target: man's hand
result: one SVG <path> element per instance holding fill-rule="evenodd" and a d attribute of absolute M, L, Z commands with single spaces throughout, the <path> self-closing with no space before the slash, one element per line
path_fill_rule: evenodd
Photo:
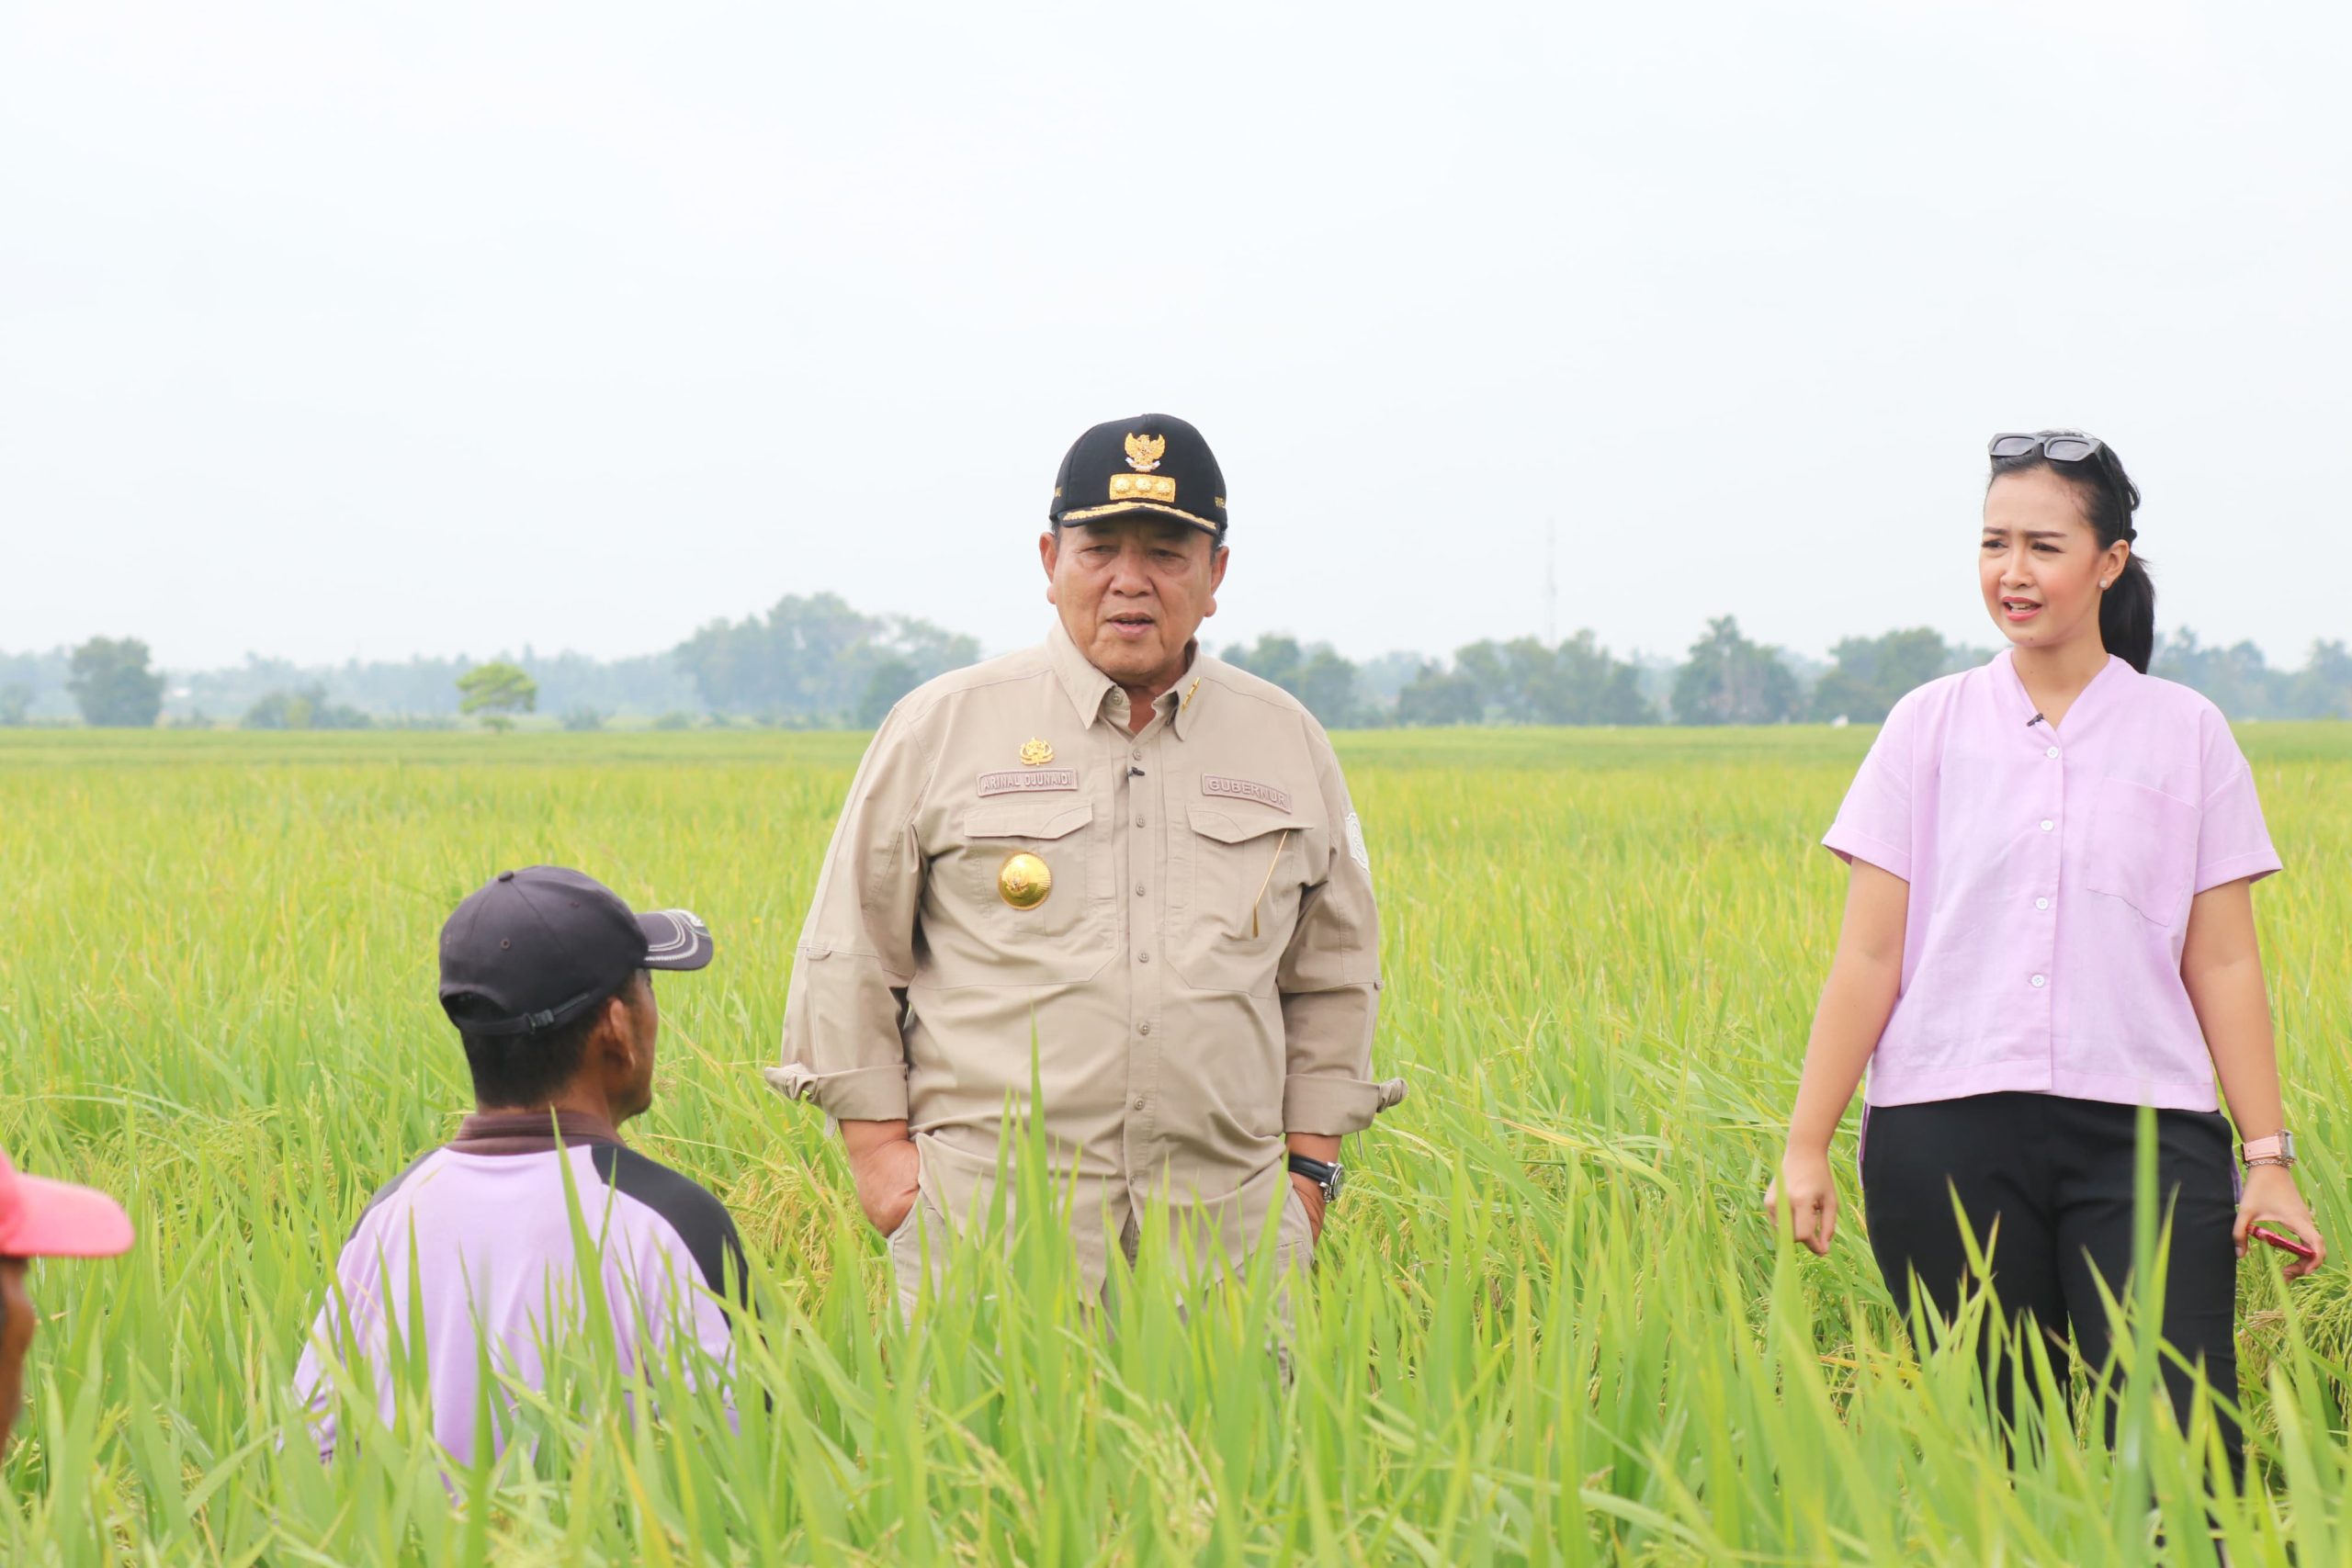
<path fill-rule="evenodd" d="M 1326 1202 L 1321 1188 L 1305 1176 L 1291 1172 L 1288 1179 L 1301 1197 L 1310 1219 L 1313 1239 L 1318 1243 L 1324 1227 Z"/>
<path fill-rule="evenodd" d="M 1837 1227 L 1838 1200 L 1826 1151 L 1800 1150 L 1792 1146 L 1783 1156 L 1779 1177 L 1769 1185 L 1763 1205 L 1768 1218 L 1776 1227 L 1819 1256 L 1826 1256 Z"/>
<path fill-rule="evenodd" d="M 2244 1258 L 2252 1241 L 2248 1233 L 2256 1223 L 2275 1224 L 2293 1233 L 2316 1253 L 2310 1259 L 2282 1254 L 2284 1278 L 2297 1280 L 2316 1271 L 2326 1259 L 2325 1244 L 2288 1167 L 2260 1164 L 2247 1170 L 2234 1229 L 2237 1257 Z"/>
<path fill-rule="evenodd" d="M 920 1158 L 905 1121 L 876 1122 L 843 1121 L 840 1125 L 860 1205 L 870 1224 L 886 1235 L 897 1230 L 912 1210 L 919 1195 Z"/>

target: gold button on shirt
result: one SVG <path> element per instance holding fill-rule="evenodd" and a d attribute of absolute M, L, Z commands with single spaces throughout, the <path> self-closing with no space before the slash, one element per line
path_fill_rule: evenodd
<path fill-rule="evenodd" d="M 876 736 L 852 785 L 800 939 L 787 996 L 782 1066 L 765 1075 L 786 1097 L 812 1100 L 835 1120 L 910 1120 L 922 1156 L 923 1205 L 940 1219 L 967 1220 L 994 1180 L 1003 1110 L 1028 1102 L 1034 1047 L 1047 1135 L 1077 1176 L 1073 1223 L 1091 1285 L 1102 1281 L 1102 1233 L 1127 1230 L 1140 1205 L 1165 1201 L 1182 1235 L 1237 1259 L 1256 1241 L 1286 1184 L 1285 1133 L 1356 1133 L 1404 1096 L 1403 1081 L 1370 1078 L 1378 993 L 1377 916 L 1364 840 L 1328 737 L 1297 700 L 1268 682 L 1201 654 L 1136 735 L 1127 733 L 1127 695 L 1090 664 L 1057 624 L 1045 646 L 941 677 L 903 699 Z"/>

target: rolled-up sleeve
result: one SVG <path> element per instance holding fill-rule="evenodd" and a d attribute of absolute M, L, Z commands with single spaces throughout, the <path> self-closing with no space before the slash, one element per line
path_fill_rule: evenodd
<path fill-rule="evenodd" d="M 1368 1128 L 1378 1112 L 1403 1100 L 1404 1079 L 1373 1080 L 1372 1049 L 1379 1006 L 1378 919 L 1366 840 L 1328 739 L 1317 727 L 1312 736 L 1328 830 L 1322 880 L 1309 887 L 1277 976 L 1285 1039 L 1284 1130 L 1340 1136 Z"/>
<path fill-rule="evenodd" d="M 910 1113 L 902 1028 L 906 991 L 914 969 L 914 939 L 924 867 L 913 821 L 930 768 L 908 716 L 894 709 L 867 750 L 834 831 L 798 943 L 787 992 L 781 1065 L 763 1070 L 767 1082 L 788 1099 L 814 1100 L 833 1120 L 901 1121 Z"/>

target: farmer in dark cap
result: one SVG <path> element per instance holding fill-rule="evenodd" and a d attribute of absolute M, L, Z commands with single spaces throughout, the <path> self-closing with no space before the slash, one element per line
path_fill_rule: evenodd
<path fill-rule="evenodd" d="M 503 1447 L 506 1413 L 500 1389 L 478 1387 L 484 1348 L 493 1371 L 540 1387 L 542 1343 L 561 1327 L 577 1326 L 585 1299 L 578 1271 L 566 1167 L 581 1221 L 604 1251 L 604 1297 L 624 1367 L 639 1364 L 683 1335 L 722 1369 L 729 1362 L 729 1322 L 724 1301 L 744 1290 L 743 1262 L 734 1226 L 716 1197 L 684 1177 L 627 1147 L 616 1129 L 650 1105 L 659 1019 L 650 972 L 706 967 L 714 954 L 710 932 L 687 910 L 636 912 L 607 887 L 577 871 L 543 865 L 503 873 L 463 901 L 443 927 L 439 998 L 465 1047 L 477 1106 L 448 1144 L 428 1151 L 369 1201 L 337 1261 L 337 1291 L 326 1300 L 297 1373 L 297 1393 L 312 1409 L 322 1456 L 336 1441 L 329 1367 L 355 1356 L 372 1371 L 378 1414 L 392 1416 L 396 1342 L 413 1349 L 421 1335 L 432 1406 L 432 1426 L 441 1443 L 460 1463 Z M 487 1398 L 492 1429 L 476 1429 L 478 1399 Z M 549 1302 L 575 1321 L 546 1322 Z"/>
<path fill-rule="evenodd" d="M 1174 1245 L 1235 1266 L 1272 1225 L 1283 1267 L 1304 1269 L 1340 1183 L 1340 1144 L 1404 1092 L 1370 1074 L 1378 979 L 1376 917 L 1366 843 L 1324 730 L 1291 694 L 1204 652 L 1196 636 L 1227 573 L 1227 495 L 1220 466 L 1198 431 L 1181 419 L 1148 413 L 1089 429 L 1063 459 L 1037 547 L 1057 618 L 1042 646 L 937 679 L 902 699 L 874 739 L 837 827 L 791 972 L 782 1064 L 767 1076 L 786 1097 L 812 1100 L 840 1124 L 865 1215 L 888 1239 L 903 1308 L 911 1311 L 939 1247 L 986 1209 L 1001 1157 L 1002 1109 L 1030 1102 L 1033 1055 L 1057 1191 L 1074 1191 L 1075 1242 L 1087 1291 L 1101 1290 L 1114 1246 L 1134 1258 L 1148 1206 L 1165 1205 Z"/>

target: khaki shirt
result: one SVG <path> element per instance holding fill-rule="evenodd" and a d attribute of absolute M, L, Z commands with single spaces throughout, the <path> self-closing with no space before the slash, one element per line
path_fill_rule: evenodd
<path fill-rule="evenodd" d="M 1034 1048 L 1047 1134 L 1076 1173 L 1076 1212 L 1131 1215 L 1146 1200 L 1219 1213 L 1248 1232 L 1282 1181 L 1286 1132 L 1348 1134 L 1404 1097 L 1404 1082 L 1370 1077 L 1378 990 L 1377 917 L 1365 841 L 1327 735 L 1298 701 L 1269 682 L 1201 654 L 1136 736 L 1125 732 L 1128 696 L 1086 660 L 1057 623 L 1046 645 L 938 678 L 901 700 L 876 734 L 850 789 L 799 943 L 787 996 L 782 1066 L 766 1076 L 786 1097 L 812 1099 L 834 1119 L 910 1121 L 922 1152 L 925 1197 L 957 1217 L 993 1176 L 1004 1109 L 1028 1103 Z M 1044 902 L 1023 910 L 1000 893 L 1006 861 L 1018 852 L 1044 860 L 1053 880 Z"/>

